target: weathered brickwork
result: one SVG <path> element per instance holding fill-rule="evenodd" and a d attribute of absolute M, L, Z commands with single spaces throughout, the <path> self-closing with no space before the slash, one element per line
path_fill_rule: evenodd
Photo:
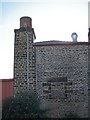
<path fill-rule="evenodd" d="M 20 93 L 21 92 L 28 90 L 34 90 L 32 91 L 36 92 L 36 77 L 35 62 L 35 54 L 33 46 L 32 42 L 33 43 L 34 32 L 33 28 L 28 28 L 26 25 L 26 29 L 25 27 L 21 27 L 20 29 L 15 29 L 15 42 L 14 46 L 15 44 L 14 51 L 14 82 L 15 80 L 14 85 L 14 93 L 15 95 Z M 23 22 L 26 22 L 25 24 L 27 24 L 27 21 L 27 19 L 31 19 L 30 18 L 24 19 L 26 18 L 21 19 L 24 20 L 22 19 L 26 20 L 26 21 Z"/>
<path fill-rule="evenodd" d="M 27 90 L 29 91 L 33 91 L 38 94 L 38 95 L 40 99 L 42 109 L 43 108 L 47 108 L 49 109 L 48 113 L 50 117 L 59 117 L 61 118 L 70 113 L 74 113 L 79 115 L 81 117 L 86 117 L 90 116 L 90 64 L 90 43 L 88 42 L 79 42 L 51 41 L 34 43 L 33 40 L 35 39 L 35 35 L 34 30 L 32 27 L 32 19 L 28 17 L 22 17 L 20 20 L 20 29 L 16 29 L 14 30 L 15 34 L 14 53 L 14 95 L 16 95 Z"/>
<path fill-rule="evenodd" d="M 88 47 L 88 115 L 90 118 L 90 44 Z M 90 39 L 89 40 L 90 42 Z"/>
<path fill-rule="evenodd" d="M 59 45 L 51 46 L 53 45 L 40 46 L 36 46 L 36 67 L 37 83 L 37 87 L 38 93 L 40 97 L 42 100 L 42 107 L 50 108 L 51 110 L 50 112 L 52 117 L 64 117 L 65 115 L 66 114 L 71 112 L 80 114 L 78 115 L 82 117 L 87 117 L 88 115 L 88 45 L 82 45 L 84 44 L 78 45 L 66 45 L 61 44 L 63 45 Z"/>

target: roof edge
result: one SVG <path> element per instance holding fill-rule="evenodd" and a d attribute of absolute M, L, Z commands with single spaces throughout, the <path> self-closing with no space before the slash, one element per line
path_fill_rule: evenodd
<path fill-rule="evenodd" d="M 14 78 L 9 78 L 11 79 L 0 79 L 0 82 L 10 82 L 14 81 Z"/>
<path fill-rule="evenodd" d="M 56 46 L 61 45 L 90 45 L 90 43 L 88 42 L 49 42 L 51 43 L 47 42 L 37 42 L 32 44 L 34 45 L 32 46 L 54 46 L 58 45 Z"/>

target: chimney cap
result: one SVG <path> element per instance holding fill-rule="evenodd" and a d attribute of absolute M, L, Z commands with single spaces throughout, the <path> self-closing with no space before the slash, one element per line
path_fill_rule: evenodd
<path fill-rule="evenodd" d="M 74 35 L 78 36 L 76 32 L 74 32 L 70 35 L 72 36 Z"/>
<path fill-rule="evenodd" d="M 24 16 L 19 19 L 21 19 L 28 18 L 26 19 L 31 19 L 32 21 L 32 18 L 28 16 Z"/>
<path fill-rule="evenodd" d="M 32 19 L 31 18 L 27 16 L 24 16 L 20 18 L 20 28 L 32 28 Z"/>

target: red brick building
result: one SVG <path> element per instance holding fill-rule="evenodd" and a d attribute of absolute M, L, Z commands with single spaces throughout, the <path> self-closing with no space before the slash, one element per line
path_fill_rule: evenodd
<path fill-rule="evenodd" d="M 4 99 L 8 97 L 13 96 L 13 79 L 0 79 L 0 99 L 4 100 Z"/>

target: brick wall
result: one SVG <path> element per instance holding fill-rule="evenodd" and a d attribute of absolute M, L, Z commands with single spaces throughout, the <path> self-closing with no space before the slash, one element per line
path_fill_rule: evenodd
<path fill-rule="evenodd" d="M 37 86 L 37 90 L 39 95 L 41 99 L 41 107 L 51 109 L 49 113 L 51 117 L 64 117 L 65 115 L 66 114 L 71 112 L 76 113 L 80 116 L 83 117 L 87 117 L 88 115 L 88 45 L 86 44 L 77 44 L 75 46 L 73 42 L 73 45 L 65 44 L 52 46 L 53 45 L 44 45 L 36 46 L 36 72 L 37 78 L 36 76 Z"/>
<path fill-rule="evenodd" d="M 88 47 L 88 112 L 89 110 L 88 115 L 90 118 L 90 44 Z"/>
<path fill-rule="evenodd" d="M 15 34 L 14 52 L 14 95 L 19 94 L 28 90 L 30 90 L 36 92 L 36 76 L 35 61 L 35 54 L 34 50 L 35 50 L 32 43 L 33 43 L 34 35 L 35 37 L 34 30 L 30 25 L 30 29 L 28 25 L 27 26 L 26 28 L 21 26 L 21 28 L 20 29 L 16 29 L 14 30 Z M 29 18 L 25 19 L 25 18 L 26 17 L 22 18 L 22 24 L 26 22 L 26 24 L 28 24 L 28 20 L 26 20 L 31 18 Z"/>
<path fill-rule="evenodd" d="M 47 42 L 33 43 L 33 39 L 36 37 L 34 31 L 32 27 L 32 19 L 28 17 L 22 17 L 20 20 L 20 29 L 16 29 L 14 30 L 15 34 L 14 53 L 14 95 L 19 94 L 24 91 L 29 90 L 33 91 L 38 94 L 40 99 L 41 105 L 42 108 L 46 108 L 50 109 L 48 113 L 51 117 L 65 117 L 65 114 L 67 114 L 71 112 L 76 114 L 76 113 L 81 117 L 85 117 L 89 116 L 90 106 L 89 104 L 90 94 L 88 91 L 90 88 L 89 84 L 90 76 L 90 56 L 89 58 L 90 51 L 89 44 L 86 42 L 77 42 L 75 43 L 71 42 L 67 42 L 55 41 Z"/>

